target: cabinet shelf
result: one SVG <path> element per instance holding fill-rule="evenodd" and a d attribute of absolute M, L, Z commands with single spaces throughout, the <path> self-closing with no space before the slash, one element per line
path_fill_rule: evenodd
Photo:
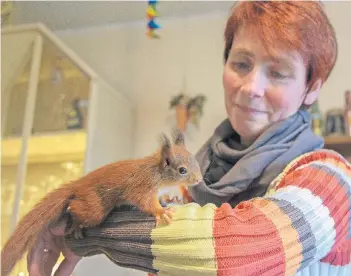
<path fill-rule="evenodd" d="M 68 161 L 66 160 L 77 161 L 84 160 L 84 158 L 86 147 L 86 131 L 68 131 L 66 132 L 51 133 L 47 135 L 34 135 L 29 138 L 28 143 L 28 164 L 42 163 L 61 162 Z M 3 166 L 10 165 L 14 165 L 18 164 L 19 157 L 21 150 L 22 137 L 12 137 L 8 138 L 2 139 L 2 159 L 1 161 Z"/>
<path fill-rule="evenodd" d="M 325 141 L 325 146 L 323 146 L 327 149 L 335 150 L 336 151 L 342 155 L 347 159 L 350 161 L 351 161 L 351 136 L 338 136 L 334 135 L 336 136 L 328 136 L 324 137 Z"/>
<path fill-rule="evenodd" d="M 350 145 L 351 147 L 351 136 L 346 136 L 347 135 L 343 136 L 328 136 L 324 137 L 326 146 L 327 145 Z"/>

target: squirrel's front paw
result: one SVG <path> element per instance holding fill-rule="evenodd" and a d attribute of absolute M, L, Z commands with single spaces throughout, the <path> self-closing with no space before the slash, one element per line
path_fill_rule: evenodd
<path fill-rule="evenodd" d="M 80 239 L 84 238 L 83 233 L 83 229 L 82 231 L 83 226 L 81 225 L 77 225 L 74 230 L 73 232 L 75 239 Z"/>
<path fill-rule="evenodd" d="M 156 218 L 156 228 L 160 223 L 163 218 L 169 225 L 172 222 L 173 214 L 175 210 L 174 208 L 165 208 L 167 209 L 162 209 L 162 211 L 157 212 L 159 213 L 155 216 Z"/>

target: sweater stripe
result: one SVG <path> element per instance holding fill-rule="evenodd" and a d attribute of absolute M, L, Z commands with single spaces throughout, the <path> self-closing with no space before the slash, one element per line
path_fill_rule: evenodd
<path fill-rule="evenodd" d="M 304 268 L 303 270 L 299 272 L 295 275 L 293 276 L 346 276 L 350 276 L 351 274 L 351 264 L 346 265 L 341 267 L 342 266 L 336 266 L 325 263 L 323 263 L 317 262 L 312 264 L 308 267 Z"/>
<path fill-rule="evenodd" d="M 337 246 L 339 240 L 347 235 L 349 226 L 348 224 L 349 220 L 349 215 L 350 210 L 349 199 L 347 196 L 346 191 L 342 186 L 334 171 L 329 171 L 327 166 L 319 167 L 315 164 L 310 164 L 309 166 L 295 171 L 286 177 L 285 185 L 297 182 L 299 187 L 308 189 L 322 200 L 324 206 L 325 206 L 329 209 L 331 217 L 334 219 L 336 227 L 336 242 L 333 247 Z M 328 183 L 322 186 L 318 183 Z"/>
<path fill-rule="evenodd" d="M 321 259 L 321 262 L 323 262 L 331 264 L 335 266 L 343 266 L 351 263 L 351 240 L 347 240 L 340 244 L 339 247 L 331 252 L 325 258 Z"/>
<path fill-rule="evenodd" d="M 336 152 L 331 150 L 324 149 L 311 153 L 307 153 L 298 157 L 289 164 L 286 167 L 281 174 L 277 177 L 278 183 L 276 187 L 280 185 L 284 186 L 289 184 L 285 183 L 287 179 L 285 177 L 290 174 L 291 177 L 292 173 L 293 175 L 295 170 L 299 170 L 304 168 L 309 165 L 313 162 L 318 161 L 322 161 L 326 164 L 330 162 L 340 165 L 344 166 L 346 171 L 351 175 L 351 167 L 349 163 L 345 162 L 346 161 L 341 155 Z"/>
<path fill-rule="evenodd" d="M 178 276 L 188 276 L 190 271 L 193 276 L 201 275 L 216 276 L 217 274 L 215 252 L 213 245 L 213 220 L 215 212 L 215 205 L 209 204 L 202 208 L 196 208 L 197 204 L 191 203 L 181 208 L 175 206 L 176 211 L 173 218 L 172 223 L 164 227 L 160 226 L 152 230 L 151 236 L 153 240 L 152 248 L 152 252 L 154 256 L 153 267 L 159 270 L 158 276 L 167 275 L 174 275 L 175 269 Z M 189 238 L 184 240 L 182 236 Z M 189 224 L 189 219 L 192 222 Z"/>
<path fill-rule="evenodd" d="M 339 183 L 345 191 L 346 196 L 348 200 L 347 201 L 349 204 L 348 208 L 351 210 L 351 171 L 346 169 L 346 167 L 343 163 L 339 164 L 334 161 L 332 159 L 327 162 L 319 162 L 317 161 L 313 162 L 313 166 L 320 168 L 318 169 L 323 169 L 330 175 L 334 175 L 337 179 Z M 349 223 L 347 239 L 351 239 L 351 223 L 350 225 Z M 350 217 L 351 215 L 350 213 L 349 215 Z"/>
<path fill-rule="evenodd" d="M 299 209 L 294 207 L 291 203 L 283 199 L 279 199 L 271 198 L 271 200 L 277 204 L 287 216 L 290 216 L 292 220 L 292 227 L 297 231 L 299 236 L 297 241 L 302 245 L 302 261 L 298 264 L 302 267 L 307 266 L 313 259 L 316 253 L 315 240 L 314 234 L 306 237 L 306 233 L 311 233 L 312 231 L 310 224 L 306 221 L 306 217 Z"/>
<path fill-rule="evenodd" d="M 214 236 L 217 260 L 218 276 L 237 275 L 265 276 L 276 275 L 284 275 L 286 267 L 285 268 L 284 248 L 278 231 L 276 227 L 268 217 L 262 212 L 262 208 L 272 203 L 265 201 L 255 201 L 255 203 L 251 203 L 242 202 L 233 210 L 230 205 L 226 203 L 221 206 L 216 213 L 214 221 Z M 261 259 L 264 254 L 265 258 Z M 251 211 L 247 212 L 248 208 Z"/>
<path fill-rule="evenodd" d="M 276 202 L 265 199 L 261 200 L 257 199 L 254 203 L 262 201 L 262 202 L 259 206 L 261 210 L 274 224 L 281 239 L 283 245 L 285 258 L 286 268 L 285 275 L 294 275 L 299 267 L 303 259 L 302 256 L 303 249 L 302 245 L 299 241 L 299 234 L 295 227 L 292 227 L 294 223 L 293 221 Z"/>
<path fill-rule="evenodd" d="M 319 194 L 323 201 L 325 206 L 329 208 L 331 215 L 337 225 L 336 230 L 336 242 L 333 249 L 334 250 L 338 242 L 341 238 L 345 238 L 348 234 L 350 218 L 350 198 L 348 194 L 348 190 L 345 189 L 348 185 L 337 173 L 326 166 L 316 165 L 318 164 L 312 164 L 313 170 L 318 174 L 318 178 L 322 180 L 327 179 L 329 180 L 327 186 L 323 188 L 324 192 L 317 191 L 315 187 L 311 191 Z"/>
<path fill-rule="evenodd" d="M 314 260 L 318 260 L 326 255 L 331 249 L 335 241 L 336 234 L 334 221 L 330 215 L 329 209 L 323 205 L 322 199 L 315 195 L 314 195 L 308 190 L 293 186 L 289 186 L 281 189 L 274 195 L 271 197 L 281 200 L 285 200 L 291 204 L 294 208 L 299 209 L 302 214 L 304 214 L 305 220 L 310 224 L 311 233 L 304 233 L 305 238 L 312 238 L 308 235 L 313 235 L 314 246 L 315 246 L 318 253 L 314 255 Z"/>

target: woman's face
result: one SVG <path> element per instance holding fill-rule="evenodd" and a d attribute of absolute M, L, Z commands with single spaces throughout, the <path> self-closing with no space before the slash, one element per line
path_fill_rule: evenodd
<path fill-rule="evenodd" d="M 243 143 L 250 144 L 272 124 L 276 122 L 287 118 L 297 112 L 297 111 L 303 103 L 309 105 L 313 103 L 317 98 L 320 87 L 320 82 L 313 85 L 311 90 L 307 94 L 306 79 L 306 69 L 302 58 L 298 53 L 294 52 L 289 53 L 285 52 L 279 53 L 276 60 L 268 55 L 254 30 L 245 28 L 238 32 L 235 37 L 230 53 L 224 68 L 223 79 L 223 83 L 225 94 L 225 98 L 226 110 L 233 128 L 236 130 L 241 137 Z"/>

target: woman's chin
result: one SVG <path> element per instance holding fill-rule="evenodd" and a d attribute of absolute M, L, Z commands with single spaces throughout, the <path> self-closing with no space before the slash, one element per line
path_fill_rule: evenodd
<path fill-rule="evenodd" d="M 267 124 L 263 124 L 265 123 L 259 121 L 245 120 L 236 119 L 232 120 L 229 117 L 232 126 L 235 131 L 240 135 L 240 137 L 244 138 L 248 140 L 254 140 L 258 137 L 263 133 L 267 126 Z"/>

